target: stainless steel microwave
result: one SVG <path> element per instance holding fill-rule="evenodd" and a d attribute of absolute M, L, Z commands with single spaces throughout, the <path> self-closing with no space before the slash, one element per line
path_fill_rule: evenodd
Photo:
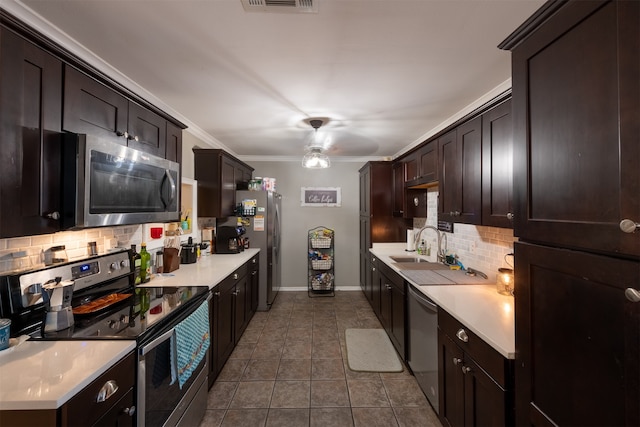
<path fill-rule="evenodd" d="M 180 171 L 178 163 L 118 144 L 88 135 L 67 133 L 63 135 L 62 154 L 62 229 L 77 229 L 93 227 L 175 221 L 179 220 L 179 175 Z"/>

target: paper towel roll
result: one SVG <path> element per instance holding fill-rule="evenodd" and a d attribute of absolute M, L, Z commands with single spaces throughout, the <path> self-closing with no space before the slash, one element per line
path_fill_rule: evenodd
<path fill-rule="evenodd" d="M 408 229 L 407 232 L 407 246 L 406 251 L 411 251 L 411 252 L 415 250 L 414 234 L 414 230 L 412 229 Z"/>

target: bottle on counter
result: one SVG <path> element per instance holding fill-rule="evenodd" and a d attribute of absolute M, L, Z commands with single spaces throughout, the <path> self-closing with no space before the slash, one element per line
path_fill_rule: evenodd
<path fill-rule="evenodd" d="M 140 282 L 145 283 L 149 281 L 151 277 L 150 270 L 151 266 L 150 259 L 151 257 L 149 253 L 146 248 L 146 243 L 142 241 L 141 246 L 141 250 L 139 254 L 140 258 Z"/>
<path fill-rule="evenodd" d="M 138 285 L 141 284 L 141 257 L 139 253 L 137 253 L 135 244 L 131 244 L 131 255 L 132 261 L 134 268 L 134 285 Z"/>

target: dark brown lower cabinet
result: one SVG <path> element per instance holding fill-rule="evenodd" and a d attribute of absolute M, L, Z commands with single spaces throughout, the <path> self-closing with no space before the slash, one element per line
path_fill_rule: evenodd
<path fill-rule="evenodd" d="M 565 425 L 596 426 L 640 426 L 640 303 L 636 300 L 640 291 L 640 262 L 569 250 L 522 243 L 515 243 L 516 298 L 515 302 L 517 359 L 516 366 L 517 424 L 534 426 Z"/>
<path fill-rule="evenodd" d="M 514 424 L 513 361 L 505 358 L 480 338 L 440 308 L 438 312 L 439 373 L 440 418 L 444 426 L 502 426 Z"/>
<path fill-rule="evenodd" d="M 208 377 L 209 388 L 211 387 L 237 344 L 255 312 L 252 308 L 254 298 L 254 290 L 258 291 L 259 282 L 257 254 L 253 259 L 248 261 L 212 289 L 212 297 L 209 304 L 210 314 L 210 327 L 213 340 L 213 349 L 210 353 L 210 363 Z"/>
<path fill-rule="evenodd" d="M 384 263 L 380 262 L 377 267 L 379 280 L 379 300 L 380 308 L 378 316 L 391 341 L 402 360 L 406 360 L 406 349 L 405 345 L 406 341 L 405 321 L 406 315 L 406 295 L 404 279 Z"/>
<path fill-rule="evenodd" d="M 28 410 L 0 411 L 0 425 L 17 427 L 22 426 L 48 426 L 55 427 L 92 426 L 129 427 L 135 424 L 136 413 L 134 397 L 134 385 L 136 377 L 136 354 L 132 352 L 121 360 L 93 381 L 58 409 L 46 410 Z M 107 381 L 114 381 L 118 386 L 113 395 L 103 402 L 97 402 L 96 397 Z"/>

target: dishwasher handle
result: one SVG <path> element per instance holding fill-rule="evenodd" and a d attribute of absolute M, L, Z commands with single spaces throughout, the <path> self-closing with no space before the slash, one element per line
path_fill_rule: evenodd
<path fill-rule="evenodd" d="M 409 285 L 408 289 L 411 296 L 415 298 L 419 304 L 423 306 L 426 309 L 434 313 L 437 313 L 437 305 L 425 296 L 419 293 L 410 285 Z"/>

